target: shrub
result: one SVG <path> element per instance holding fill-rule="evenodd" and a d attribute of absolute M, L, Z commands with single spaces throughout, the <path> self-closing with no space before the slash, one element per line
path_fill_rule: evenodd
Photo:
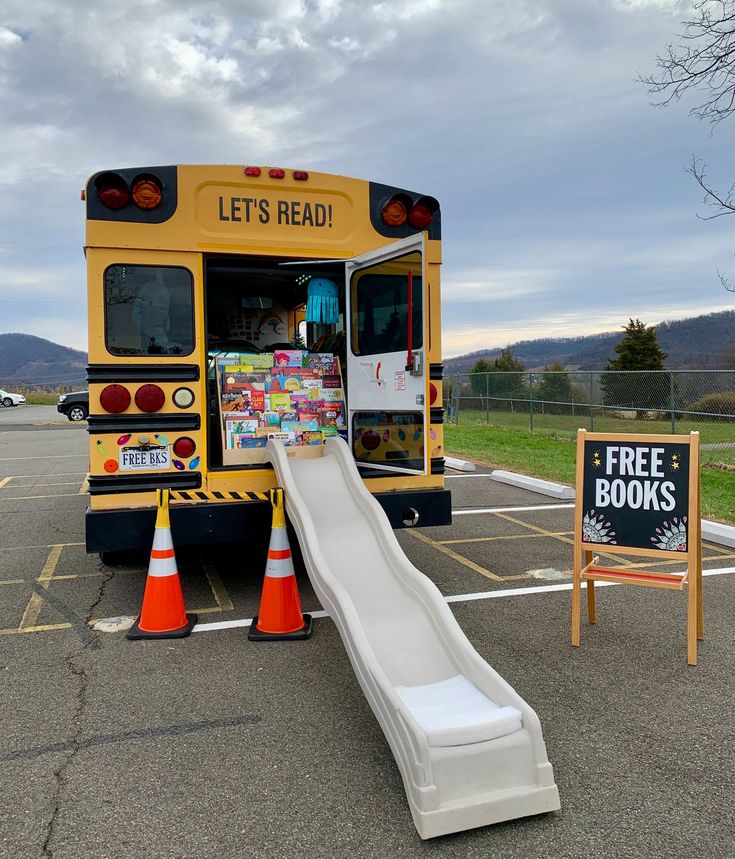
<path fill-rule="evenodd" d="M 735 392 L 720 392 L 705 395 L 694 402 L 691 407 L 692 411 L 709 413 L 716 415 L 730 415 L 735 416 Z"/>

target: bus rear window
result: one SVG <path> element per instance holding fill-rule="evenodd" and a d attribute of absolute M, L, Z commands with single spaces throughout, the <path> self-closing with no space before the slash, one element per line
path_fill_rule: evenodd
<path fill-rule="evenodd" d="M 189 355 L 194 349 L 193 278 L 191 272 L 184 268 L 119 264 L 108 267 L 104 275 L 105 333 L 107 350 L 114 355 Z"/>

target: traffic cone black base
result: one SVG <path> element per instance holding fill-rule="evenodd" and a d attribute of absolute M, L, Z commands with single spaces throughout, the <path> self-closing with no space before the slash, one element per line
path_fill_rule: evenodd
<path fill-rule="evenodd" d="M 257 628 L 258 616 L 254 617 L 248 632 L 248 640 L 253 641 L 295 640 L 301 640 L 309 638 L 312 634 L 313 630 L 312 625 L 312 616 L 308 613 L 302 615 L 304 622 L 304 628 L 296 631 L 285 633 L 277 633 L 263 632 Z"/>
<path fill-rule="evenodd" d="M 186 614 L 187 623 L 181 627 L 170 631 L 156 632 L 151 632 L 140 629 L 139 625 L 140 617 L 137 618 L 135 622 L 125 636 L 130 640 L 152 639 L 169 638 L 181 638 L 189 636 L 198 621 L 198 614 Z"/>

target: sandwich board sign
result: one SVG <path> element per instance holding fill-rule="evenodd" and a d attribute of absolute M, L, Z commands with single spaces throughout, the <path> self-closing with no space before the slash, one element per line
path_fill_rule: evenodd
<path fill-rule="evenodd" d="M 596 621 L 594 581 L 603 581 L 679 590 L 688 587 L 688 663 L 694 665 L 697 659 L 697 640 L 703 637 L 700 490 L 699 475 L 699 434 L 694 432 L 689 435 L 649 435 L 590 433 L 580 428 L 577 438 L 576 484 L 571 643 L 578 647 L 581 633 L 581 584 L 586 581 L 589 623 Z M 644 556 L 653 566 L 658 561 L 680 560 L 686 571 L 673 573 L 635 568 L 600 566 L 600 557 L 617 558 L 618 554 Z"/>

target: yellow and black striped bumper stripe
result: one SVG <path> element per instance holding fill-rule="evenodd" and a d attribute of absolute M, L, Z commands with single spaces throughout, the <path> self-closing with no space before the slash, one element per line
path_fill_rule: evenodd
<path fill-rule="evenodd" d="M 229 492 L 217 491 L 213 492 L 196 490 L 192 491 L 175 491 L 171 490 L 170 495 L 173 500 L 182 501 L 268 501 L 269 497 L 268 493 L 258 492 Z"/>

